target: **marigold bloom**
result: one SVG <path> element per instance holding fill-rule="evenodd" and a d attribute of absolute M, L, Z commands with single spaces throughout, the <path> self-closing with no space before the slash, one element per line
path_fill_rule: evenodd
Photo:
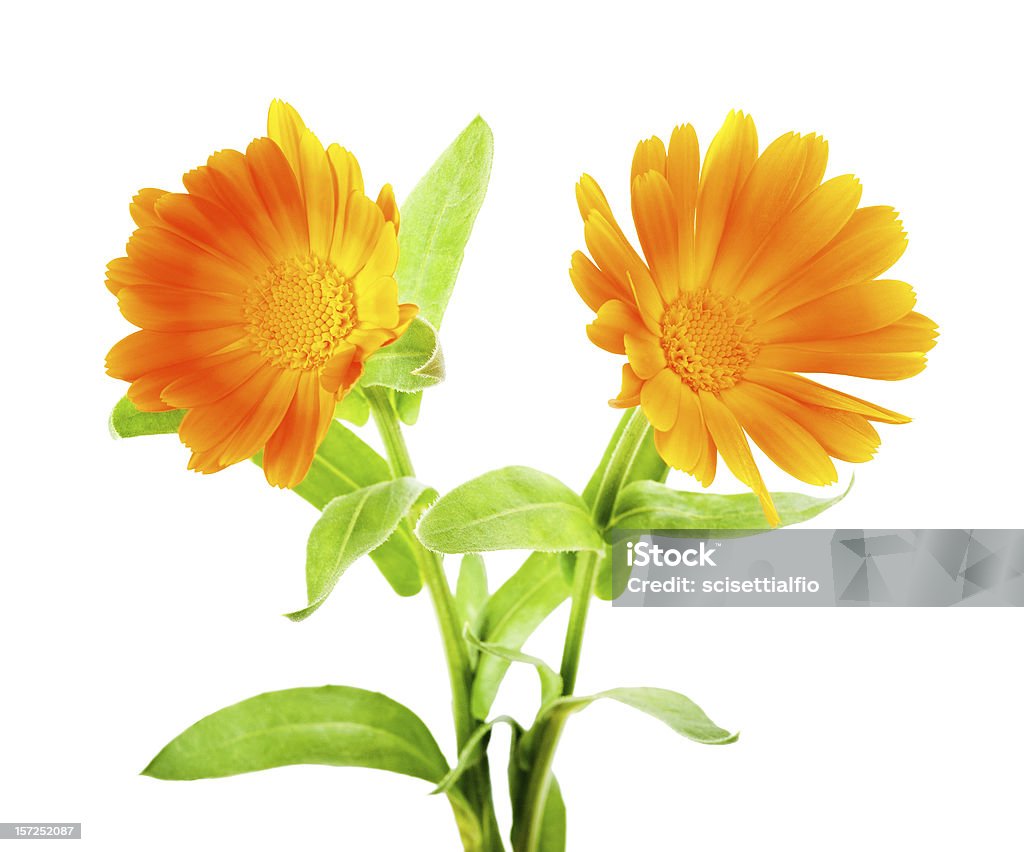
<path fill-rule="evenodd" d="M 596 181 L 584 174 L 576 190 L 591 259 L 576 251 L 569 274 L 580 296 L 598 315 L 586 331 L 596 346 L 627 357 L 616 407 L 640 406 L 654 429 L 656 447 L 667 464 L 694 475 L 705 487 L 714 480 L 718 453 L 736 476 L 756 493 L 771 524 L 780 520 L 750 450 L 747 435 L 783 470 L 808 484 L 825 485 L 838 480 L 832 458 L 853 462 L 868 461 L 881 441 L 871 422 L 906 423 L 910 418 L 814 382 L 796 373 L 833 373 L 893 381 L 920 373 L 937 335 L 937 324 L 914 310 L 915 292 L 903 281 L 875 279 L 899 259 L 907 242 L 896 212 L 890 207 L 858 207 L 862 189 L 854 176 L 845 175 L 823 182 L 828 146 L 820 136 L 783 135 L 759 154 L 753 119 L 734 111 L 713 140 L 701 166 L 696 131 L 689 125 L 674 129 L 667 148 L 656 136 L 639 144 L 633 160 L 631 182 L 632 211 L 644 259 L 628 243 Z"/>
<path fill-rule="evenodd" d="M 107 357 L 108 374 L 132 382 L 127 395 L 141 411 L 188 409 L 179 429 L 180 438 L 192 451 L 189 468 L 212 473 L 264 450 L 264 469 L 269 483 L 285 487 L 301 482 L 331 421 L 336 404 L 361 376 L 365 359 L 400 336 L 416 314 L 416 305 L 399 305 L 396 281 L 398 211 L 390 185 L 383 186 L 376 203 L 366 196 L 356 157 L 335 143 L 325 149 L 291 106 L 275 100 L 269 109 L 268 138 L 255 139 L 244 153 L 224 149 L 184 176 L 185 194 L 145 188 L 134 199 L 130 212 L 138 227 L 127 244 L 127 256 L 110 262 L 106 281 L 126 319 L 142 329 L 116 344 Z"/>

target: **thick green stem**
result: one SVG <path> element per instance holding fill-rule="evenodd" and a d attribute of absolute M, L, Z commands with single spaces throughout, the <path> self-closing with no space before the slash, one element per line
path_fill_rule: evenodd
<path fill-rule="evenodd" d="M 567 716 L 560 715 L 546 719 L 536 734 L 535 747 L 524 802 L 524 817 L 526 832 L 525 852 L 538 852 L 553 761 Z M 599 481 L 592 507 L 595 524 L 603 530 L 611 517 L 618 494 L 636 458 L 637 454 L 650 426 L 642 411 L 638 407 L 630 413 Z M 593 592 L 597 566 L 597 554 L 587 552 L 578 554 L 575 565 L 571 608 L 562 657 L 561 674 L 563 681 L 563 695 L 571 695 L 575 688 L 586 620 Z"/>
<path fill-rule="evenodd" d="M 458 749 L 460 753 L 476 727 L 471 710 L 472 669 L 466 644 L 462 636 L 462 623 L 440 557 L 420 545 L 409 521 L 404 521 L 414 547 L 418 566 L 433 603 L 442 639 L 451 688 L 454 723 Z M 413 464 L 397 417 L 386 390 L 378 387 L 368 387 L 365 392 L 394 474 L 398 477 L 415 475 Z M 466 779 L 472 789 L 466 792 L 473 800 L 484 836 L 482 850 L 501 849 L 497 835 L 486 760 L 468 773 Z"/>

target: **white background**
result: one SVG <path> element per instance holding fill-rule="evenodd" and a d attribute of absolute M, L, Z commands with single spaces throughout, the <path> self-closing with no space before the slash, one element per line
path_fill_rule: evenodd
<path fill-rule="evenodd" d="M 278 615 L 304 604 L 303 543 L 316 514 L 296 496 L 268 489 L 250 464 L 207 478 L 185 472 L 187 452 L 171 437 L 112 442 L 105 418 L 125 388 L 102 373 L 105 350 L 130 330 L 103 285 L 104 263 L 124 250 L 130 196 L 141 186 L 177 187 L 181 174 L 219 147 L 241 147 L 262 132 L 270 98 L 288 98 L 322 138 L 354 149 L 372 188 L 391 180 L 400 199 L 448 142 L 479 111 L 497 139 L 492 181 L 443 330 L 450 380 L 429 395 L 410 442 L 421 478 L 443 491 L 494 466 L 528 463 L 581 488 L 618 417 L 604 403 L 617 389 L 619 362 L 585 340 L 588 312 L 567 281 L 569 254 L 583 243 L 572 187 L 584 168 L 600 180 L 625 221 L 629 165 L 636 140 L 690 120 L 705 145 L 731 107 L 754 114 L 763 144 L 786 130 L 819 131 L 831 141 L 830 175 L 854 171 L 865 183 L 864 201 L 900 208 L 912 242 L 895 273 L 916 285 L 920 309 L 941 323 L 942 337 L 925 374 L 901 384 L 839 380 L 840 387 L 915 416 L 912 425 L 882 428 L 884 444 L 847 499 L 820 521 L 838 527 L 1020 527 L 1020 420 L 1015 378 L 1020 360 L 1020 58 L 1008 4 L 643 4 L 436 4 L 240 4 L 233 9 L 210 3 L 24 5 L 7 13 L 0 62 L 4 84 L 3 216 L 4 531 L 0 602 L 0 821 L 83 821 L 88 849 L 456 849 L 449 810 L 421 781 L 366 770 L 296 767 L 219 781 L 170 784 L 136 774 L 166 741 L 207 712 L 264 690 L 332 682 L 383 690 L 417 710 L 452 755 L 446 679 L 427 598 L 397 599 L 369 562 L 353 566 L 323 610 L 299 626 Z M 701 748 L 621 706 L 596 706 L 572 720 L 555 764 L 568 802 L 570 850 L 1020 849 L 1021 617 L 1016 610 L 623 610 L 594 605 L 578 688 L 657 684 L 685 692 L 743 738 L 731 748 Z M 530 718 L 536 689 L 531 672 L 516 672 L 496 707 Z M 557 661 L 564 609 L 527 646 Z M 495 742 L 496 784 L 502 785 L 504 733 Z M 764 466 L 773 489 L 800 486 Z M 494 585 L 514 566 L 507 558 L 492 563 Z M 714 487 L 735 490 L 724 473 Z"/>

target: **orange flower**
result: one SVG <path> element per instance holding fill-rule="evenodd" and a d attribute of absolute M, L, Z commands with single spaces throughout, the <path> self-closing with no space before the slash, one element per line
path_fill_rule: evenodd
<path fill-rule="evenodd" d="M 292 107 L 275 99 L 269 110 L 268 137 L 254 140 L 244 153 L 224 149 L 184 176 L 185 194 L 145 188 L 134 198 L 130 213 L 138 226 L 127 246 L 127 256 L 110 262 L 106 281 L 126 319 L 142 329 L 116 344 L 106 358 L 109 375 L 132 382 L 127 396 L 142 411 L 188 409 L 178 433 L 192 452 L 189 468 L 209 474 L 265 450 L 263 464 L 268 482 L 287 488 L 302 481 L 331 421 L 337 403 L 361 376 L 365 359 L 400 336 L 415 316 L 416 305 L 399 305 L 396 281 L 398 211 L 390 185 L 384 185 L 375 204 L 366 196 L 356 157 L 334 143 L 325 150 Z"/>
<path fill-rule="evenodd" d="M 582 299 L 598 314 L 587 334 L 601 348 L 627 357 L 616 407 L 640 406 L 654 429 L 656 447 L 667 464 L 694 475 L 705 487 L 714 480 L 718 453 L 732 472 L 757 494 L 772 525 L 780 520 L 751 452 L 747 435 L 784 471 L 810 484 L 825 485 L 838 480 L 832 458 L 858 463 L 870 459 L 881 440 L 870 422 L 907 423 L 909 418 L 801 377 L 798 372 L 833 373 L 893 381 L 920 373 L 937 335 L 937 324 L 914 310 L 916 294 L 906 282 L 875 279 L 899 259 L 907 242 L 896 212 L 890 207 L 858 207 L 862 189 L 856 177 L 845 175 L 823 182 L 828 146 L 819 136 L 783 135 L 759 154 L 752 118 L 732 112 L 709 148 L 701 169 L 696 134 L 690 125 L 674 129 L 667 149 L 657 137 L 639 143 L 632 164 L 631 191 L 633 217 L 646 261 L 629 245 L 596 181 L 584 174 L 576 190 L 592 261 L 579 251 L 574 254 L 570 276 Z"/>

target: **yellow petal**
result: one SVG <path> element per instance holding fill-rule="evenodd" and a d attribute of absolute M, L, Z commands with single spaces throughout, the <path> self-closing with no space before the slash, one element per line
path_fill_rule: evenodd
<path fill-rule="evenodd" d="M 672 428 L 676 421 L 679 404 L 678 400 L 682 392 L 682 383 L 677 374 L 667 368 L 661 370 L 654 378 L 644 383 L 640 396 L 641 406 L 647 419 L 655 430 L 664 432 Z"/>
<path fill-rule="evenodd" d="M 618 300 L 610 300 L 602 305 L 593 323 L 587 326 L 587 334 L 591 341 L 601 348 L 614 354 L 625 354 L 624 334 L 643 334 L 644 330 L 635 306 Z"/>
<path fill-rule="evenodd" d="M 733 413 L 744 430 L 774 463 L 791 475 L 812 485 L 823 486 L 835 483 L 839 477 L 829 456 L 811 433 L 773 404 L 771 395 L 752 384 L 742 383 L 722 392 L 721 400 Z"/>
<path fill-rule="evenodd" d="M 680 288 L 679 247 L 679 227 L 676 217 L 673 194 L 665 177 L 660 172 L 648 171 L 634 178 L 631 195 L 633 216 L 642 248 L 652 271 L 654 280 L 665 304 L 678 299 Z"/>
<path fill-rule="evenodd" d="M 774 527 L 780 523 L 780 518 L 755 462 L 746 437 L 736 417 L 725 404 L 712 394 L 701 390 L 700 400 L 706 424 L 718 450 L 732 473 L 758 496 L 762 508 L 770 525 Z"/>
<path fill-rule="evenodd" d="M 664 353 L 659 340 L 652 335 L 645 333 L 638 334 L 625 334 L 624 339 L 624 348 L 629 361 L 636 374 L 642 379 L 647 380 L 652 378 L 666 366 Z"/>
<path fill-rule="evenodd" d="M 904 282 L 892 280 L 879 280 L 849 286 L 802 305 L 765 323 L 758 324 L 757 331 L 759 339 L 768 342 L 783 342 L 832 338 L 863 334 L 886 326 L 902 318 L 912 311 L 916 300 L 913 288 Z"/>
<path fill-rule="evenodd" d="M 668 431 L 655 431 L 655 445 L 663 460 L 670 466 L 688 473 L 693 472 L 707 446 L 707 438 L 699 401 L 697 394 L 689 387 L 680 382 L 681 389 L 678 398 L 678 408 L 674 424 Z"/>
<path fill-rule="evenodd" d="M 707 151 L 700 177 L 696 215 L 695 247 L 696 257 L 696 283 L 699 288 L 706 283 L 717 256 L 719 245 L 734 198 L 738 193 L 757 157 L 757 135 L 752 119 L 742 113 L 731 112 Z"/>

